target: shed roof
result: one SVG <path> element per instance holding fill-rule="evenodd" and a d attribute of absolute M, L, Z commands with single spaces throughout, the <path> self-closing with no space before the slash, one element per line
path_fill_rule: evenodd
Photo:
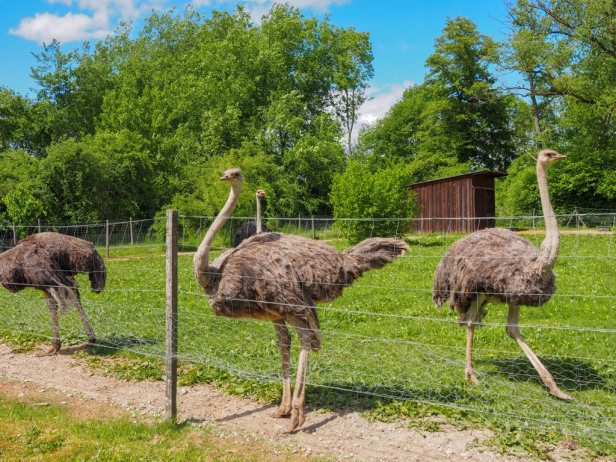
<path fill-rule="evenodd" d="M 507 176 L 507 173 L 498 172 L 494 171 L 486 170 L 479 171 L 447 177 L 426 181 L 413 184 L 409 185 L 409 187 L 420 185 L 424 185 L 432 183 L 436 183 L 447 180 L 456 179 L 461 179 L 465 177 L 480 176 L 495 177 L 493 178 Z"/>

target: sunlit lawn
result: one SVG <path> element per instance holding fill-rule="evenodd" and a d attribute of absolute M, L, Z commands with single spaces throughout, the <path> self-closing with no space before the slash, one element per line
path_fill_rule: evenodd
<path fill-rule="evenodd" d="M 489 304 L 485 325 L 476 332 L 474 360 L 481 387 L 465 381 L 463 372 L 465 330 L 457 325 L 453 311 L 435 308 L 431 300 L 432 275 L 439 260 L 451 243 L 460 236 L 408 235 L 411 252 L 385 268 L 367 273 L 334 302 L 320 306 L 319 314 L 324 337 L 322 350 L 310 356 L 307 402 L 311 408 L 341 409 L 352 407 L 368 410 L 379 419 L 380 402 L 410 401 L 396 412 L 412 414 L 412 403 L 443 405 L 445 409 L 470 411 L 474 419 L 582 438 L 611 447 L 616 437 L 615 289 L 612 235 L 563 234 L 561 250 L 556 266 L 558 291 L 544 307 L 523 307 L 520 318 L 523 336 L 552 372 L 560 386 L 576 399 L 565 403 L 550 396 L 521 350 L 505 333 L 506 306 Z M 279 394 L 280 360 L 273 328 L 268 322 L 232 320 L 214 317 L 192 274 L 192 255 L 179 256 L 179 352 L 183 367 L 179 376 L 182 383 L 215 381 L 233 392 L 274 400 Z M 165 305 L 165 261 L 162 246 L 150 249 L 158 255 L 109 260 L 107 289 L 98 297 L 87 291 L 87 279 L 79 278 L 84 305 L 103 347 L 95 349 L 93 359 L 115 354 L 132 355 L 141 365 L 130 371 L 115 370 L 129 376 L 162 378 L 161 361 L 164 357 Z M 30 289 L 14 296 L 2 290 L 0 301 L 4 306 L 1 328 L 8 340 L 23 346 L 34 335 L 49 342 L 51 327 L 41 294 Z M 67 342 L 83 342 L 86 336 L 75 312 L 61 318 L 61 333 Z M 341 249 L 349 245 L 334 236 L 330 243 Z M 542 236 L 525 236 L 538 245 Z"/>

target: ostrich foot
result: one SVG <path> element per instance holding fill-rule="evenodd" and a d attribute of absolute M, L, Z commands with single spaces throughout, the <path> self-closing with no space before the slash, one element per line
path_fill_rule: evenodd
<path fill-rule="evenodd" d="M 41 351 L 35 354 L 36 357 L 38 357 L 53 356 L 57 354 L 60 348 L 60 345 L 53 345 L 49 350 L 45 351 Z"/>
<path fill-rule="evenodd" d="M 473 369 L 469 367 L 468 366 L 465 370 L 465 377 L 470 380 L 476 385 L 480 385 L 480 381 L 477 378 Z"/>
<path fill-rule="evenodd" d="M 85 351 L 88 350 L 94 346 L 94 343 L 89 342 L 78 345 L 72 346 L 65 348 L 58 352 L 58 354 L 65 355 L 70 355 L 77 352 L 81 351 Z"/>
<path fill-rule="evenodd" d="M 550 393 L 554 396 L 560 399 L 565 400 L 573 400 L 573 397 L 559 389 L 560 388 L 550 389 Z"/>
<path fill-rule="evenodd" d="M 291 410 L 289 407 L 281 406 L 280 408 L 270 414 L 272 418 L 283 418 L 288 416 L 291 414 Z"/>
<path fill-rule="evenodd" d="M 305 410 L 303 405 L 293 408 L 291 415 L 291 421 L 288 426 L 284 433 L 289 434 L 299 427 L 301 427 L 305 421 Z"/>

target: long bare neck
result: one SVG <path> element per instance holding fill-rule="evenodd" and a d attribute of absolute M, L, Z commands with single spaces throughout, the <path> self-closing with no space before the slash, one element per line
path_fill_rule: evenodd
<path fill-rule="evenodd" d="M 261 198 L 257 194 L 256 199 L 256 208 L 257 212 L 256 219 L 256 233 L 259 234 L 262 232 L 262 228 L 261 209 Z"/>
<path fill-rule="evenodd" d="M 211 286 L 211 280 L 212 274 L 217 268 L 209 268 L 209 253 L 211 245 L 215 237 L 226 221 L 231 214 L 239 197 L 241 190 L 241 184 L 231 186 L 230 194 L 224 206 L 208 230 L 194 257 L 194 275 L 200 286 L 207 291 Z"/>
<path fill-rule="evenodd" d="M 537 162 L 537 179 L 544 218 L 546 229 L 546 235 L 541 245 L 541 253 L 535 265 L 535 269 L 540 276 L 544 278 L 550 277 L 550 274 L 553 268 L 559 252 L 559 232 L 556 217 L 552 208 L 549 195 L 547 179 L 547 168 L 543 165 Z"/>

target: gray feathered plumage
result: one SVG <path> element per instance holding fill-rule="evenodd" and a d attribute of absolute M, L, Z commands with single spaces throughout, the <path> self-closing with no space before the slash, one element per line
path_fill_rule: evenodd
<path fill-rule="evenodd" d="M 309 351 L 321 348 L 321 335 L 316 306 L 317 302 L 332 300 L 365 271 L 382 267 L 410 249 L 403 240 L 383 238 L 368 239 L 342 253 L 329 245 L 299 236 L 276 233 L 265 233 L 254 235 L 209 263 L 209 249 L 216 235 L 231 213 L 239 196 L 244 178 L 239 169 L 228 169 L 221 179 L 231 184 L 231 192 L 225 205 L 207 232 L 194 257 L 194 276 L 209 298 L 209 304 L 216 315 L 234 318 L 249 318 L 273 321 L 277 335 L 277 344 L 281 352 L 283 375 L 283 392 L 280 409 L 272 415 L 277 418 L 292 415 L 288 433 L 304 423 L 305 382 Z M 290 349 L 291 341 L 287 325 L 291 325 L 297 332 L 301 345 L 295 389 L 291 399 L 290 370 Z"/>
<path fill-rule="evenodd" d="M 435 271 L 433 287 L 433 300 L 440 308 L 448 299 L 451 310 L 457 309 L 460 313 L 462 322 L 466 320 L 465 315 L 470 306 L 477 298 L 478 293 L 485 294 L 489 301 L 514 305 L 539 306 L 547 302 L 556 291 L 554 274 L 551 270 L 547 278 L 539 278 L 533 271 L 533 265 L 540 256 L 540 250 L 527 240 L 506 229 L 492 228 L 478 231 L 462 238 L 451 245 Z"/>
<path fill-rule="evenodd" d="M 16 246 L 0 255 L 0 284 L 9 291 L 14 293 L 29 287 L 41 290 L 46 298 L 51 314 L 54 334 L 53 347 L 48 353 L 53 355 L 61 346 L 57 321 L 57 308 L 67 309 L 72 305 L 76 305 L 87 332 L 89 343 L 94 343 L 95 337 L 81 306 L 77 282 L 74 276 L 80 273 L 88 274 L 93 292 L 98 293 L 103 290 L 106 282 L 106 269 L 104 261 L 93 245 L 85 240 L 53 232 L 45 232 L 26 237 L 18 242 Z"/>
<path fill-rule="evenodd" d="M 372 238 L 364 241 L 342 253 L 330 246 L 304 237 L 277 233 L 265 233 L 252 236 L 235 249 L 225 253 L 211 264 L 210 289 L 205 292 L 211 294 L 210 305 L 215 314 L 228 317 L 267 319 L 274 321 L 282 321 L 293 316 L 305 323 L 305 328 L 311 330 L 312 349 L 318 349 L 320 345 L 319 323 L 314 304 L 318 302 L 332 301 L 342 293 L 343 289 L 351 284 L 366 271 L 379 268 L 392 261 L 409 249 L 404 241 L 388 238 Z"/>
<path fill-rule="evenodd" d="M 539 152 L 537 159 L 537 178 L 546 228 L 546 235 L 540 249 L 511 231 L 503 229 L 484 229 L 462 238 L 451 245 L 435 270 L 433 285 L 433 302 L 440 307 L 449 299 L 450 308 L 459 312 L 459 322 L 467 325 L 467 338 L 465 375 L 475 383 L 479 383 L 472 366 L 472 348 L 475 325 L 481 322 L 486 313 L 485 307 L 488 302 L 509 304 L 507 332 L 518 343 L 537 371 L 540 377 L 552 394 L 562 399 L 572 399 L 569 395 L 560 390 L 550 373 L 523 339 L 518 327 L 519 312 L 520 306 L 539 306 L 550 300 L 556 289 L 553 269 L 559 250 L 559 235 L 557 222 L 550 202 L 547 183 L 547 169 L 550 164 L 567 157 L 553 150 L 546 149 Z"/>

